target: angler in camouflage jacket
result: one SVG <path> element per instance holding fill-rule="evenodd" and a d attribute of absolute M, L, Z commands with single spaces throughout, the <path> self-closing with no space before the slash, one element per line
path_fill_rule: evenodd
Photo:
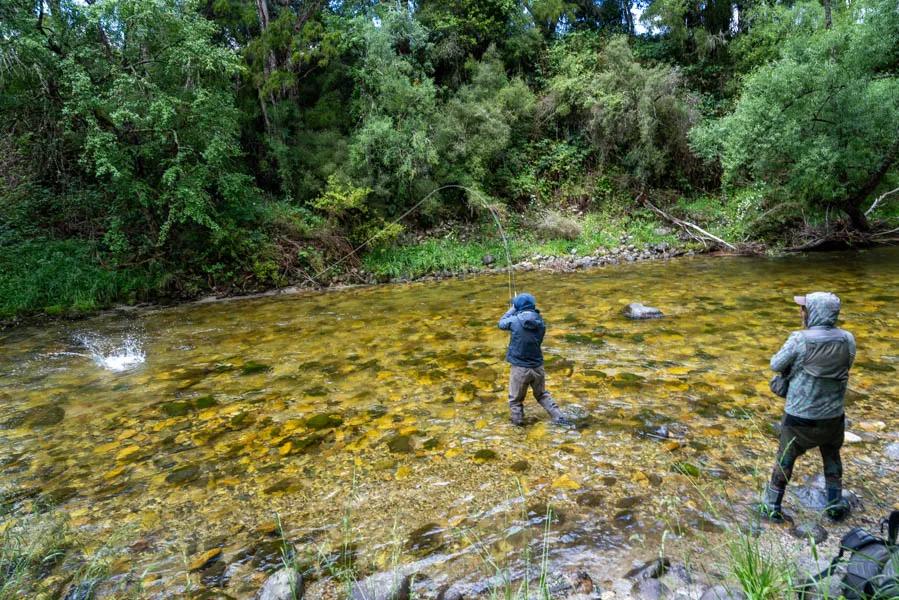
<path fill-rule="evenodd" d="M 771 369 L 789 378 L 789 384 L 776 463 L 769 483 L 766 488 L 761 508 L 764 515 L 775 520 L 782 520 L 782 502 L 796 459 L 807 451 L 818 448 L 823 459 L 827 498 L 826 512 L 831 518 L 839 520 L 848 514 L 849 508 L 842 496 L 842 465 L 840 454 L 845 428 L 844 401 L 850 369 L 856 356 L 856 343 L 852 334 L 835 326 L 841 307 L 840 299 L 832 293 L 818 292 L 793 298 L 800 305 L 805 329 L 793 332 L 780 350 L 771 360 Z"/>

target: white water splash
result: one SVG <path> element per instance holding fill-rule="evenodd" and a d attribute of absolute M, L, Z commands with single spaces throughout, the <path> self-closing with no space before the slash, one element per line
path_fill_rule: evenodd
<path fill-rule="evenodd" d="M 79 334 L 75 336 L 75 340 L 86 349 L 93 361 L 99 366 L 111 372 L 121 372 L 133 369 L 144 363 L 146 358 L 140 339 L 131 335 L 127 336 L 119 342 L 93 334 Z"/>

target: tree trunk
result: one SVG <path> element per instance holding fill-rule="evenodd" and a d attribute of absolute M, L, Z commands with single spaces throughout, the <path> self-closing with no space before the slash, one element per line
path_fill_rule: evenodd
<path fill-rule="evenodd" d="M 261 28 L 264 32 L 266 30 L 269 24 L 269 15 L 268 11 L 267 0 L 256 0 L 257 12 L 259 19 Z"/>
<path fill-rule="evenodd" d="M 629 36 L 635 36 L 635 28 L 633 16 L 632 11 L 632 0 L 623 0 L 623 8 L 625 20 L 625 24 L 627 28 L 627 32 Z"/>
<path fill-rule="evenodd" d="M 862 209 L 862 203 L 875 191 L 891 168 L 899 157 L 899 130 L 897 130 L 893 142 L 887 151 L 878 168 L 873 172 L 859 189 L 842 204 L 841 209 L 847 214 L 853 227 L 860 231 L 866 232 L 870 230 L 870 224 Z"/>
<path fill-rule="evenodd" d="M 829 31 L 832 27 L 832 7 L 831 0 L 822 0 L 824 8 L 825 18 L 825 29 Z"/>

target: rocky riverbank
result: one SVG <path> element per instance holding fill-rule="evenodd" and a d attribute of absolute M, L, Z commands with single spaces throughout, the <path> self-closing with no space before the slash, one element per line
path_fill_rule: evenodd
<path fill-rule="evenodd" d="M 575 250 L 562 255 L 541 254 L 537 253 L 524 260 L 512 263 L 511 268 L 518 272 L 541 271 L 565 273 L 585 269 L 654 260 L 666 260 L 684 256 L 692 256 L 700 252 L 686 246 L 678 246 L 663 242 L 638 246 L 633 243 L 629 236 L 622 237 L 620 246 L 609 248 L 601 247 L 588 254 L 582 254 Z M 327 287 L 365 284 L 406 283 L 417 281 L 433 281 L 482 274 L 502 274 L 509 270 L 505 257 L 485 254 L 482 259 L 482 266 L 464 268 L 458 271 L 441 270 L 418 277 L 408 277 L 380 278 L 359 268 L 349 270 L 347 273 L 337 276 Z"/>

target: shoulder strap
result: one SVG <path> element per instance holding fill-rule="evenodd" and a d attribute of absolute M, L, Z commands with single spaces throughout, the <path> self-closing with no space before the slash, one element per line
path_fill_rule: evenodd
<path fill-rule="evenodd" d="M 888 529 L 887 540 L 890 546 L 896 546 L 897 542 L 897 538 L 899 538 L 899 510 L 893 510 L 887 520 Z"/>

